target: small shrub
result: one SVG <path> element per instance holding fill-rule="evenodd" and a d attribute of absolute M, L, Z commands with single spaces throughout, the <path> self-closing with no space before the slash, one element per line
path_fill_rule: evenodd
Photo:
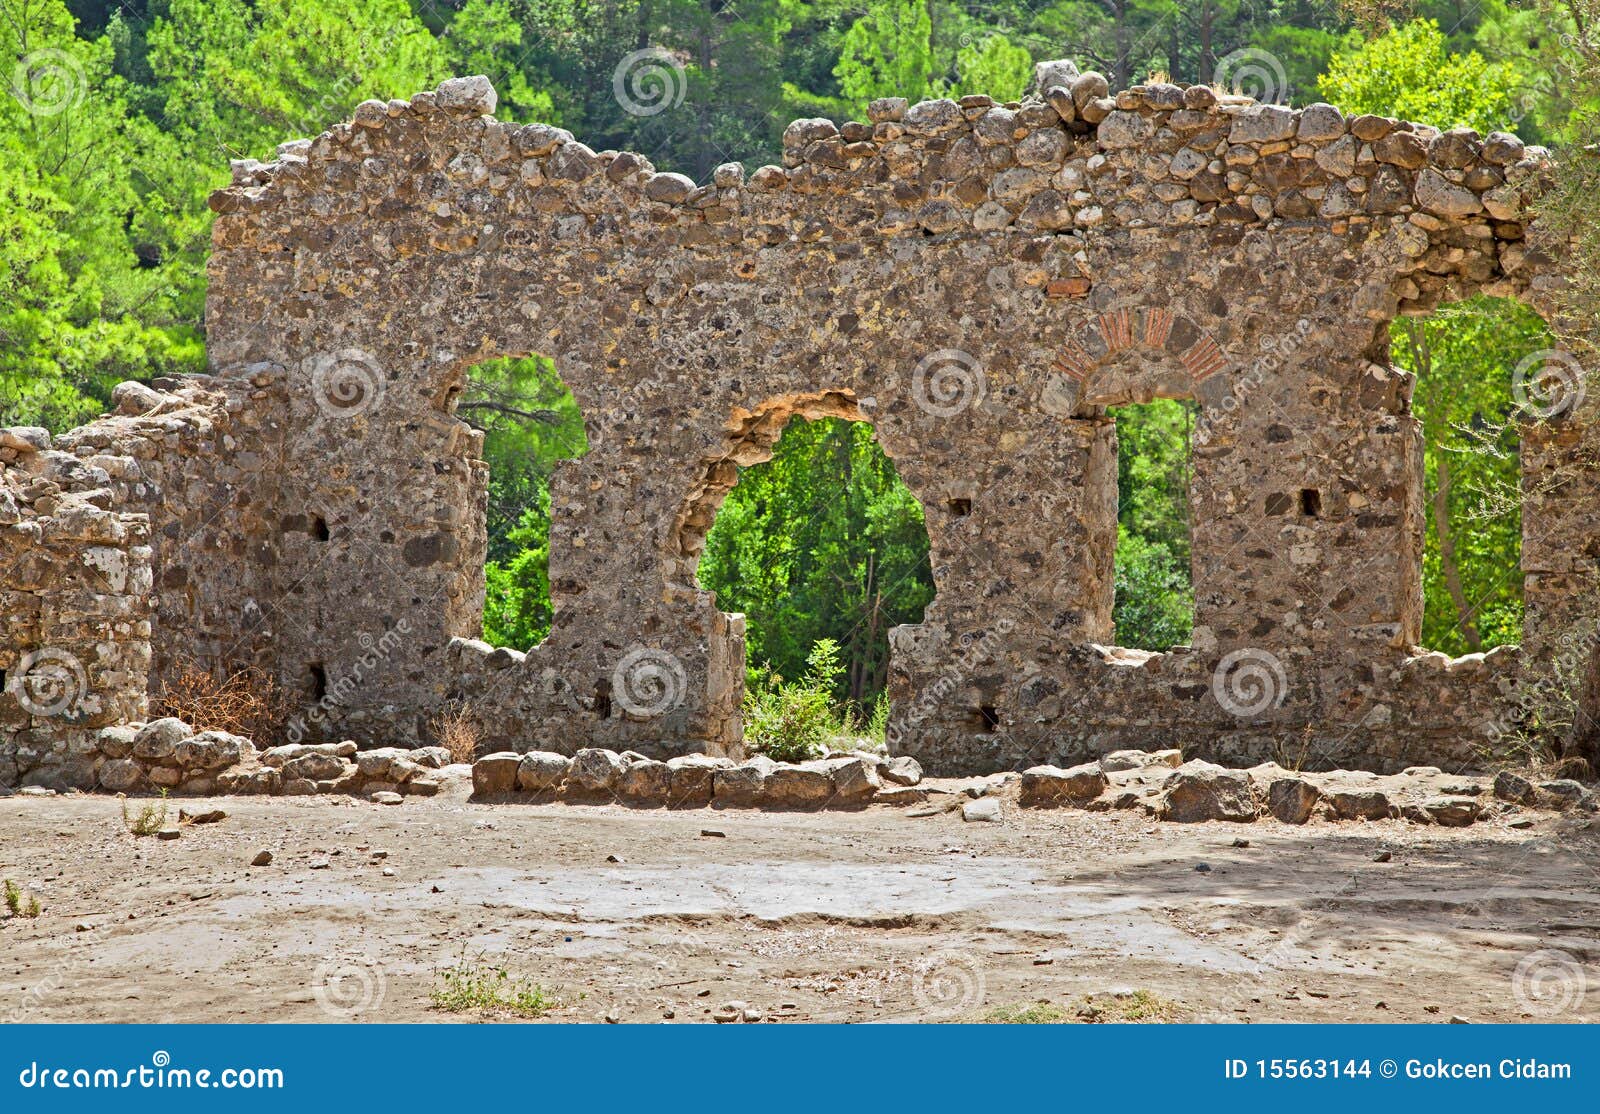
<path fill-rule="evenodd" d="M 166 825 L 168 813 L 166 796 L 168 792 L 162 788 L 160 798 L 155 801 L 146 802 L 136 815 L 130 815 L 126 797 L 120 794 L 122 818 L 125 829 L 135 836 L 150 836 L 163 829 Z"/>
<path fill-rule="evenodd" d="M 747 692 L 744 708 L 746 741 L 750 748 L 777 761 L 799 762 L 818 756 L 829 740 L 844 730 L 830 696 L 844 667 L 840 661 L 838 644 L 833 639 L 823 639 L 815 643 L 807 660 L 807 672 L 799 681 L 790 683 L 776 677 L 764 678 Z"/>
<path fill-rule="evenodd" d="M 278 739 L 292 710 L 293 701 L 271 676 L 256 668 L 245 667 L 220 676 L 192 662 L 181 662 L 167 677 L 153 703 L 152 716 L 175 716 L 199 730 L 218 730 L 260 741 Z"/>
<path fill-rule="evenodd" d="M 452 762 L 470 764 L 476 761 L 481 740 L 481 731 L 470 712 L 464 706 L 452 705 L 432 717 L 429 726 L 437 745 L 445 747 L 449 751 Z"/>
<path fill-rule="evenodd" d="M 506 968 L 463 957 L 455 965 L 437 973 L 435 986 L 428 995 L 434 1007 L 451 1013 L 474 1012 L 489 1014 L 508 1014 L 535 1019 L 563 1005 L 560 999 L 530 979 L 512 975 Z"/>
<path fill-rule="evenodd" d="M 14 917 L 37 918 L 41 912 L 41 907 L 36 897 L 29 895 L 25 902 L 21 888 L 10 879 L 6 879 L 3 884 L 4 900 L 5 906 L 9 914 Z"/>

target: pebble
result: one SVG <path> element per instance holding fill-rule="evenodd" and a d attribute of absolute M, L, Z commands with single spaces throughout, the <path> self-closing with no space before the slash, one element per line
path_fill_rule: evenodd
<path fill-rule="evenodd" d="M 725 838 L 725 833 L 718 830 L 706 829 L 702 829 L 700 833 L 701 837 L 721 838 Z"/>
<path fill-rule="evenodd" d="M 1387 850 L 1382 850 L 1373 855 L 1373 861 L 1376 863 L 1386 863 L 1391 861 L 1393 857 L 1392 852 Z"/>
<path fill-rule="evenodd" d="M 328 859 L 313 860 L 310 864 L 310 869 L 315 870 L 321 870 L 330 869 L 331 864 Z"/>
<path fill-rule="evenodd" d="M 161 840 L 167 841 L 176 840 L 181 837 L 181 830 L 175 827 L 170 827 L 161 829 L 156 833 L 156 837 Z"/>
<path fill-rule="evenodd" d="M 376 793 L 372 794 L 371 799 L 376 803 L 383 805 L 393 806 L 402 804 L 404 800 L 403 796 L 398 793 L 390 791 L 381 791 Z"/>
<path fill-rule="evenodd" d="M 271 864 L 274 859 L 274 855 L 272 851 L 268 850 L 261 850 L 252 858 L 250 866 L 266 866 Z"/>
<path fill-rule="evenodd" d="M 962 819 L 967 822 L 997 822 L 1001 820 L 1001 803 L 999 799 L 990 797 L 983 797 L 971 801 L 962 807 Z"/>

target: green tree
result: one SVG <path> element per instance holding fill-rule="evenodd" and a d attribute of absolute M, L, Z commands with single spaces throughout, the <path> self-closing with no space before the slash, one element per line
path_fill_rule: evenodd
<path fill-rule="evenodd" d="M 1115 412 L 1118 441 L 1118 484 L 1119 500 L 1113 621 L 1117 645 L 1161 651 L 1186 642 L 1192 632 L 1193 610 L 1188 511 L 1192 404 L 1169 400 L 1157 400 L 1149 404 L 1119 407 Z"/>
<path fill-rule="evenodd" d="M 190 267 L 175 264 L 147 234 L 163 203 L 144 173 L 150 159 L 169 149 L 156 129 L 128 112 L 126 84 L 112 71 L 113 51 L 108 41 L 77 38 L 71 14 L 61 0 L 0 0 L 0 82 L 0 229 L 0 286 L 7 294 L 0 302 L 0 424 L 41 423 L 57 430 L 80 422 L 100 410 L 116 380 L 200 369 L 202 352 L 194 331 L 175 319 L 174 281 L 192 281 Z"/>
<path fill-rule="evenodd" d="M 1469 127 L 1487 133 L 1515 122 L 1514 97 L 1520 85 L 1519 75 L 1510 64 L 1490 62 L 1474 50 L 1463 54 L 1451 53 L 1437 23 L 1430 20 L 1416 20 L 1363 43 L 1353 34 L 1343 51 L 1332 58 L 1327 73 L 1317 80 L 1321 96 L 1349 112 L 1392 115 L 1441 128 Z"/>
<path fill-rule="evenodd" d="M 809 422 L 796 419 L 786 428 L 770 462 L 745 469 L 717 516 L 698 569 L 701 585 L 716 593 L 719 608 L 747 614 L 749 659 L 756 668 L 768 667 L 785 679 L 801 677 L 814 644 L 830 638 L 838 644 L 844 666 L 833 695 L 868 709 L 885 686 L 888 660 L 887 631 L 895 625 L 919 622 L 934 593 L 925 527 L 920 507 L 874 439 L 869 425 L 832 420 Z"/>
<path fill-rule="evenodd" d="M 881 97 L 902 96 L 914 102 L 936 94 L 938 76 L 932 47 L 932 22 L 927 0 L 877 0 L 847 30 L 834 71 L 843 97 L 859 106 Z"/>
<path fill-rule="evenodd" d="M 987 94 L 1001 101 L 1019 100 L 1032 82 L 1033 58 L 1026 48 L 1013 44 L 1004 34 L 992 33 L 958 50 L 956 65 L 957 79 L 948 91 L 948 95 L 958 97 L 970 94 Z"/>

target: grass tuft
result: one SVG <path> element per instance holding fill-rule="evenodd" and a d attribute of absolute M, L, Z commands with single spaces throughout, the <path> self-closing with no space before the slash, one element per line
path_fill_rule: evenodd
<path fill-rule="evenodd" d="M 993 1007 L 978 1019 L 980 1023 L 991 1024 L 1056 1024 L 1068 1022 L 1073 1018 L 1065 1008 L 1046 1002 L 1025 1005 L 1019 1004 Z"/>
<path fill-rule="evenodd" d="M 507 968 L 464 957 L 454 965 L 436 974 L 436 984 L 429 993 L 430 1001 L 435 1008 L 453 1013 L 478 1013 L 488 1015 L 511 1015 L 529 1018 L 540 1017 L 564 1004 L 559 998 L 529 978 L 512 975 Z"/>
<path fill-rule="evenodd" d="M 41 907 L 36 897 L 29 894 L 25 902 L 22 889 L 10 879 L 5 879 L 3 885 L 4 903 L 9 914 L 14 917 L 37 918 L 41 912 Z"/>
<path fill-rule="evenodd" d="M 145 803 L 136 815 L 130 815 L 126 797 L 120 793 L 123 826 L 127 831 L 135 836 L 151 836 L 163 829 L 166 825 L 168 814 L 166 789 L 162 789 L 158 800 Z"/>

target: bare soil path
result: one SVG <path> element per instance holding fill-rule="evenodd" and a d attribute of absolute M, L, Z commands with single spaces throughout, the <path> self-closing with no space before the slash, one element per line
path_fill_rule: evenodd
<path fill-rule="evenodd" d="M 545 1016 L 556 1021 L 706 1021 L 728 1001 L 745 1002 L 766 1021 L 970 1020 L 1046 1001 L 1072 1019 L 1084 1000 L 1147 990 L 1177 1019 L 1199 1021 L 1600 1021 L 1600 837 L 1593 818 L 1547 816 L 1525 831 L 1487 823 L 1455 831 L 1395 823 L 1163 825 L 1129 813 L 1022 811 L 1007 800 L 1001 824 L 963 823 L 958 812 L 914 819 L 899 809 L 813 814 L 471 804 L 459 779 L 440 796 L 389 807 L 341 798 L 232 798 L 171 803 L 193 812 L 219 807 L 229 815 L 168 841 L 126 833 L 118 800 L 84 796 L 0 799 L 0 874 L 40 900 L 41 916 L 0 918 L 0 1021 L 435 1021 L 479 1015 L 442 1013 L 429 1002 L 442 970 L 466 957 L 535 981 L 566 1003 Z M 273 852 L 270 866 L 248 865 L 261 849 Z"/>

